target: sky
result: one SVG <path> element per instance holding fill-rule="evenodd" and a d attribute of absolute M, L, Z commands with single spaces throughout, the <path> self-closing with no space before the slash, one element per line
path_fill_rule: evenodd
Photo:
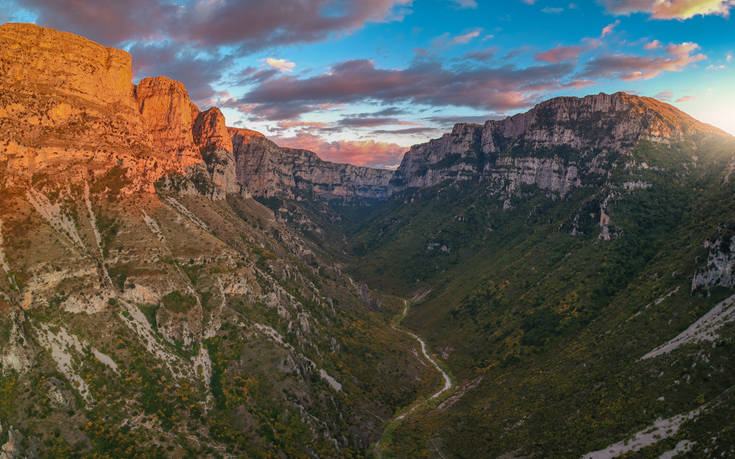
<path fill-rule="evenodd" d="M 410 146 L 440 136 L 458 122 L 480 123 L 522 112 L 547 98 L 622 91 L 663 100 L 700 119 L 735 135 L 735 24 L 730 16 L 735 10 L 734 0 L 465 0 L 0 0 L 0 22 L 29 22 L 82 35 L 104 45 L 125 49 L 133 56 L 134 80 L 161 74 L 183 82 L 200 109 L 220 106 L 230 125 L 260 131 L 282 146 L 310 149 L 326 160 L 394 169 Z"/>

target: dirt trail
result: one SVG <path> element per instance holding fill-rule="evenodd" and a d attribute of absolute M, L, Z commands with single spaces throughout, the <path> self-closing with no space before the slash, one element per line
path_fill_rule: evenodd
<path fill-rule="evenodd" d="M 409 307 L 409 302 L 404 300 L 404 308 L 400 316 L 391 325 L 393 329 L 404 333 L 410 336 L 419 342 L 422 354 L 427 361 L 442 375 L 444 382 L 443 387 L 426 399 L 422 397 L 418 399 L 406 410 L 397 415 L 389 422 L 387 427 L 380 439 L 376 443 L 374 449 L 375 453 L 378 458 L 382 458 L 381 447 L 381 443 L 388 432 L 393 430 L 395 425 L 431 401 L 437 399 L 444 394 L 454 388 L 454 382 L 450 376 L 427 351 L 427 346 L 424 340 L 416 334 L 404 329 L 399 326 L 401 322 L 407 315 Z"/>

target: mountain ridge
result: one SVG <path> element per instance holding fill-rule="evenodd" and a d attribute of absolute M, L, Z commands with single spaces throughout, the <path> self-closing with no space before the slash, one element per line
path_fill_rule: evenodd
<path fill-rule="evenodd" d="M 489 180 L 497 182 L 496 191 L 508 198 L 523 185 L 534 184 L 561 197 L 585 181 L 585 175 L 598 175 L 609 169 L 612 154 L 619 154 L 642 138 L 662 143 L 690 134 L 728 135 L 720 130 L 700 122 L 672 106 L 651 98 L 622 93 L 553 98 L 542 102 L 526 112 L 480 124 L 457 123 L 447 135 L 411 147 L 395 171 L 322 161 L 315 153 L 300 149 L 282 148 L 254 131 L 229 127 L 217 106 L 202 112 L 190 99 L 184 84 L 163 76 L 143 78 L 136 86 L 132 84 L 132 62 L 128 53 L 102 46 L 78 36 L 29 24 L 4 24 L 0 30 L 3 42 L 13 54 L 32 45 L 34 62 L 49 60 L 48 69 L 64 67 L 64 74 L 71 75 L 54 89 L 69 94 L 83 94 L 90 106 L 73 109 L 62 99 L 23 117 L 26 122 L 39 124 L 39 120 L 49 120 L 41 129 L 59 129 L 73 121 L 76 130 L 89 128 L 113 141 L 117 135 L 123 143 L 135 139 L 141 152 L 123 158 L 115 156 L 111 160 L 130 170 L 131 186 L 153 191 L 155 182 L 173 173 L 208 178 L 216 184 L 201 191 L 215 198 L 242 192 L 264 197 L 304 198 L 310 196 L 344 200 L 360 199 L 381 200 L 409 188 L 434 186 L 446 180 Z M 48 80 L 47 73 L 26 74 L 28 55 L 4 60 L 4 85 L 28 87 Z M 73 45 L 81 59 L 90 58 L 98 67 L 91 80 L 81 70 L 79 61 L 53 60 L 54 49 L 64 49 Z M 27 176 L 36 160 L 23 157 L 36 138 L 4 147 L 7 155 L 26 162 Z M 580 133 L 580 123 L 590 124 L 590 133 L 612 128 L 613 138 L 605 137 L 607 144 L 596 144 Z M 597 150 L 596 154 L 570 158 L 568 150 Z M 108 105 L 103 114 L 84 118 L 99 105 Z M 513 148 L 536 152 L 521 158 L 513 154 Z M 58 151 L 50 151 L 41 157 L 65 160 Z M 99 154 L 88 152 L 81 161 L 100 160 Z M 87 126 L 101 117 L 109 127 Z M 110 100 L 126 107 L 122 112 L 111 109 Z M 22 110 L 23 104 L 10 103 L 10 111 Z M 105 149 L 104 142 L 99 142 L 95 150 Z M 206 148 L 208 163 L 201 155 Z"/>
<path fill-rule="evenodd" d="M 671 427 L 639 454 L 654 458 L 687 441 L 693 455 L 733 456 L 735 307 L 732 272 L 735 265 L 734 140 L 661 102 L 624 94 L 552 99 L 523 114 L 479 125 L 459 124 L 441 138 L 413 147 L 397 172 L 323 162 L 313 151 L 282 148 L 255 131 L 228 127 L 220 109 L 198 110 L 182 83 L 158 76 L 131 85 L 125 56 L 86 40 L 33 26 L 0 26 L 0 249 L 0 442 L 3 450 L 29 455 L 194 456 L 362 457 L 379 438 L 378 450 L 398 456 L 519 457 L 578 457 L 656 427 L 662 419 Z M 421 401 L 441 387 L 441 376 L 423 355 L 452 374 L 457 389 L 435 405 Z M 420 337 L 421 344 L 391 325 L 402 310 L 408 313 L 400 325 Z M 395 415 L 410 406 L 410 418 Z"/>

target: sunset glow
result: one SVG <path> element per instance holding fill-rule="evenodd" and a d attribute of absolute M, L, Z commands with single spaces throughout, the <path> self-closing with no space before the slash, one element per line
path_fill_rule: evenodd
<path fill-rule="evenodd" d="M 132 53 L 136 82 L 142 77 L 163 74 L 183 82 L 200 108 L 221 106 L 230 124 L 260 131 L 286 146 L 312 149 L 329 160 L 382 167 L 395 167 L 409 146 L 437 136 L 459 121 L 479 122 L 524 111 L 543 99 L 563 95 L 580 96 L 593 93 L 622 91 L 658 98 L 735 135 L 735 94 L 732 83 L 735 72 L 735 29 L 730 15 L 735 3 L 731 0 L 608 0 L 572 3 L 547 0 L 512 0 L 501 4 L 484 0 L 394 0 L 222 1 L 196 0 L 115 2 L 111 0 L 84 3 L 68 0 L 0 0 L 0 22 L 29 22 L 77 33 L 106 45 L 123 48 Z"/>

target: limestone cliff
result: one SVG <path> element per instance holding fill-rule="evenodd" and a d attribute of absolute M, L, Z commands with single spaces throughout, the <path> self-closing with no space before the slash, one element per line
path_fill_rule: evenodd
<path fill-rule="evenodd" d="M 215 199 L 246 190 L 266 196 L 280 195 L 294 197 L 297 190 L 314 192 L 317 196 L 348 198 L 353 197 L 385 198 L 388 194 L 389 172 L 324 162 L 311 152 L 281 149 L 257 133 L 243 129 L 228 129 L 223 115 L 217 107 L 201 112 L 191 100 L 184 84 L 162 76 L 143 78 L 136 87 L 132 83 L 131 56 L 123 51 L 105 47 L 79 36 L 29 24 L 5 24 L 0 27 L 0 121 L 0 168 L 2 185 L 26 187 L 34 178 L 34 185 L 64 187 L 66 183 L 94 182 L 112 173 L 121 193 L 154 192 L 156 182 L 201 193 Z"/>
<path fill-rule="evenodd" d="M 5 185 L 27 187 L 31 181 L 34 187 L 64 188 L 68 184 L 114 179 L 116 190 L 126 194 L 154 191 L 154 183 L 162 177 L 175 173 L 186 174 L 190 168 L 204 163 L 198 148 L 193 142 L 192 128 L 199 111 L 189 98 L 182 84 L 162 77 L 146 79 L 136 88 L 132 83 L 131 58 L 126 52 L 105 47 L 78 36 L 29 24 L 4 24 L 0 28 L 0 136 L 4 141 L 0 148 L 0 167 L 7 172 L 1 176 Z"/>
<path fill-rule="evenodd" d="M 145 78 L 141 80 L 135 89 L 135 95 L 143 122 L 151 134 L 154 146 L 168 156 L 173 157 L 185 167 L 201 162 L 201 156 L 193 138 L 193 125 L 200 112 L 190 99 L 187 91 L 182 83 L 162 76 L 150 78 Z"/>
<path fill-rule="evenodd" d="M 232 153 L 233 149 L 232 139 L 227 127 L 225 117 L 218 108 L 214 107 L 206 111 L 198 114 L 193 126 L 193 132 L 194 142 L 201 148 L 209 147 L 226 150 Z"/>
<path fill-rule="evenodd" d="M 313 195 L 329 199 L 335 198 L 346 199 L 354 198 L 383 199 L 389 197 L 389 182 L 393 174 L 392 171 L 332 163 L 321 160 L 315 153 L 304 150 L 282 148 L 254 131 L 238 129 L 230 129 L 233 141 L 238 181 L 246 186 L 249 192 L 256 196 L 296 198 Z"/>
<path fill-rule="evenodd" d="M 394 191 L 410 187 L 428 187 L 447 180 L 487 180 L 493 182 L 497 189 L 513 193 L 525 185 L 535 185 L 558 196 L 563 196 L 572 189 L 605 176 L 615 158 L 627 152 L 642 139 L 660 143 L 694 134 L 722 134 L 718 130 L 697 121 L 673 107 L 650 98 L 632 96 L 624 93 L 602 94 L 582 98 L 562 97 L 543 102 L 527 112 L 498 121 L 490 120 L 483 125 L 458 123 L 450 133 L 424 144 L 414 146 L 405 156 L 391 183 Z"/>

